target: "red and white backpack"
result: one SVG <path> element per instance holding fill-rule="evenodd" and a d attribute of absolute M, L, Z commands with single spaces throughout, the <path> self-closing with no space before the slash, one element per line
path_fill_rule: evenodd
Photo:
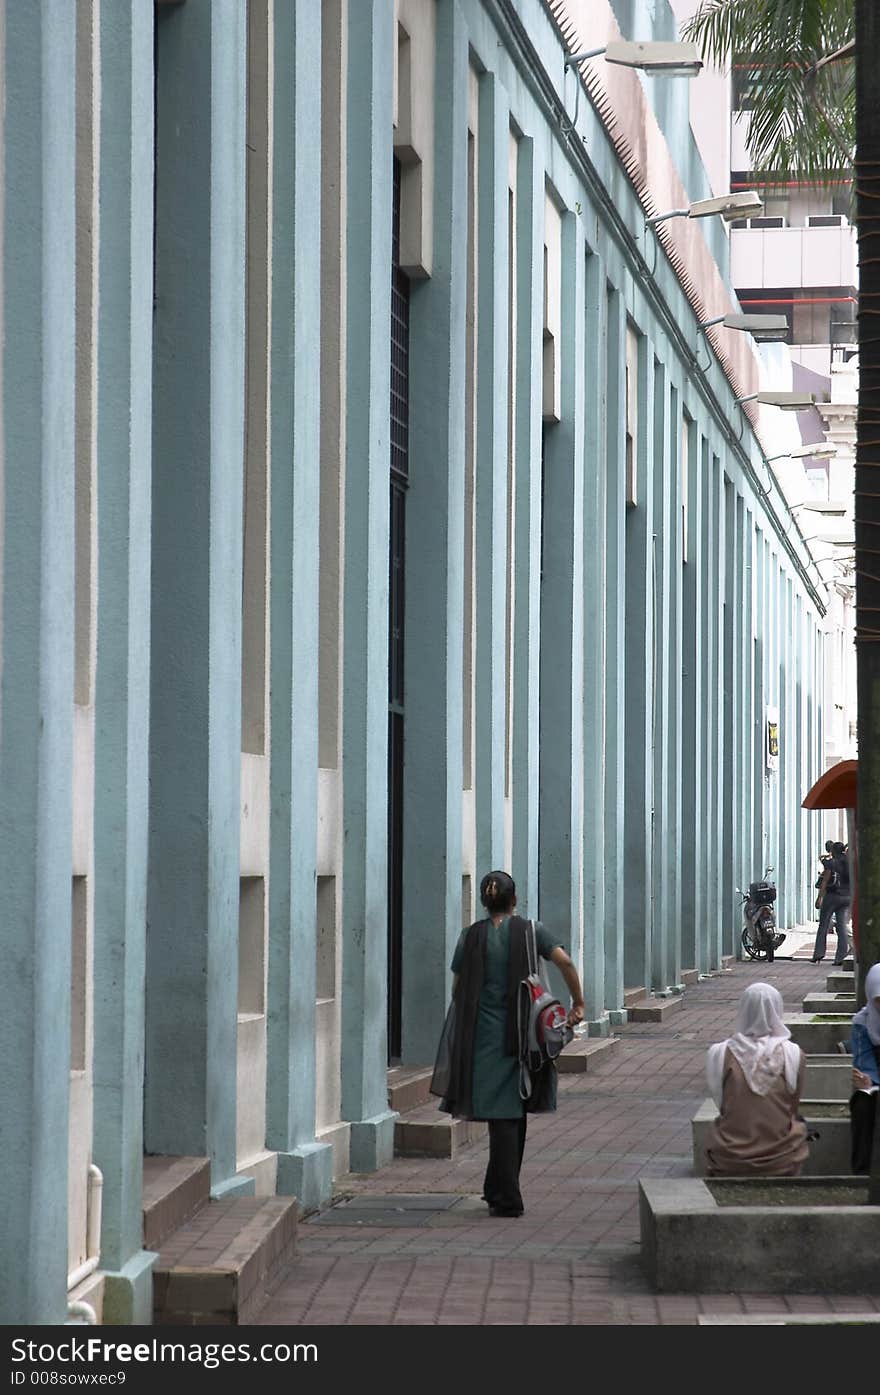
<path fill-rule="evenodd" d="M 567 1012 L 539 976 L 537 947 L 534 922 L 530 920 L 527 925 L 526 940 L 529 970 L 528 976 L 520 981 L 517 999 L 517 1019 L 520 1067 L 520 1095 L 523 1100 L 530 1100 L 534 1087 L 534 1076 L 550 1062 L 554 1062 L 564 1047 L 574 1036 L 567 1024 Z"/>

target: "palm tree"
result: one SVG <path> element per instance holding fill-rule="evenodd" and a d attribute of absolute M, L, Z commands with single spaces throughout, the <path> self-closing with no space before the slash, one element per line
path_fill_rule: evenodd
<path fill-rule="evenodd" d="M 850 175 L 855 144 L 854 0 L 704 0 L 684 29 L 684 35 L 700 44 L 707 59 L 721 65 L 731 62 L 748 84 L 744 104 L 750 111 L 747 139 L 753 171 L 765 174 L 769 185 L 792 177 L 823 184 Z"/>
<path fill-rule="evenodd" d="M 751 111 L 747 138 L 753 170 L 766 172 L 768 185 L 793 177 L 822 184 L 855 172 L 854 204 L 858 234 L 860 277 L 858 331 L 860 377 L 855 482 L 856 647 L 858 670 L 858 1002 L 864 1004 L 864 978 L 869 968 L 880 959 L 880 17 L 876 0 L 704 0 L 684 31 L 701 45 L 706 57 L 720 64 L 741 64 L 749 74 Z M 869 1193 L 870 1203 L 880 1205 L 880 1107 L 876 1114 Z"/>

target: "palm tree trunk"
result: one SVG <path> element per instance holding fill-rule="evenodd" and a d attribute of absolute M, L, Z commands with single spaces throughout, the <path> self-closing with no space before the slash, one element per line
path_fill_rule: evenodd
<path fill-rule="evenodd" d="M 880 959 L 880 11 L 874 0 L 856 0 L 856 185 L 860 278 L 858 323 L 859 351 L 859 393 L 855 482 L 856 594 L 856 636 L 858 687 L 858 1000 L 864 1002 L 864 979 L 869 968 Z M 874 1134 L 869 1194 L 870 1204 L 880 1204 L 880 1107 Z"/>

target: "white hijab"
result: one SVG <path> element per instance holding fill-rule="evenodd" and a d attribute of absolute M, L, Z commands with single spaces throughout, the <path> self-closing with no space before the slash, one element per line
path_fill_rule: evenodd
<path fill-rule="evenodd" d="M 757 1095 L 766 1095 L 782 1074 L 790 1090 L 796 1091 L 801 1061 L 801 1049 L 790 1040 L 790 1032 L 782 1020 L 783 1000 L 777 989 L 766 983 L 757 982 L 748 986 L 741 997 L 733 1036 L 709 1048 L 707 1058 L 707 1081 L 712 1098 L 720 1109 L 722 1102 L 724 1057 L 728 1048 L 736 1058 L 744 1074 L 750 1090 Z"/>
<path fill-rule="evenodd" d="M 880 1009 L 877 1005 L 877 1000 L 880 996 L 880 963 L 876 963 L 868 972 L 865 980 L 866 1006 L 853 1016 L 853 1024 L 858 1023 L 866 1028 L 872 1044 L 880 1047 Z"/>

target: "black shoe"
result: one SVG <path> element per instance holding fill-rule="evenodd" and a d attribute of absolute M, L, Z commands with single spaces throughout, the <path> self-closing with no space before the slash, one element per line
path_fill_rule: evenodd
<path fill-rule="evenodd" d="M 813 964 L 817 964 L 823 962 L 824 956 L 822 958 L 818 958 L 814 957 L 809 961 Z"/>
<path fill-rule="evenodd" d="M 490 1217 L 499 1218 L 520 1218 L 523 1214 L 523 1209 L 518 1210 L 503 1208 L 496 1206 L 490 1205 L 489 1210 Z"/>

